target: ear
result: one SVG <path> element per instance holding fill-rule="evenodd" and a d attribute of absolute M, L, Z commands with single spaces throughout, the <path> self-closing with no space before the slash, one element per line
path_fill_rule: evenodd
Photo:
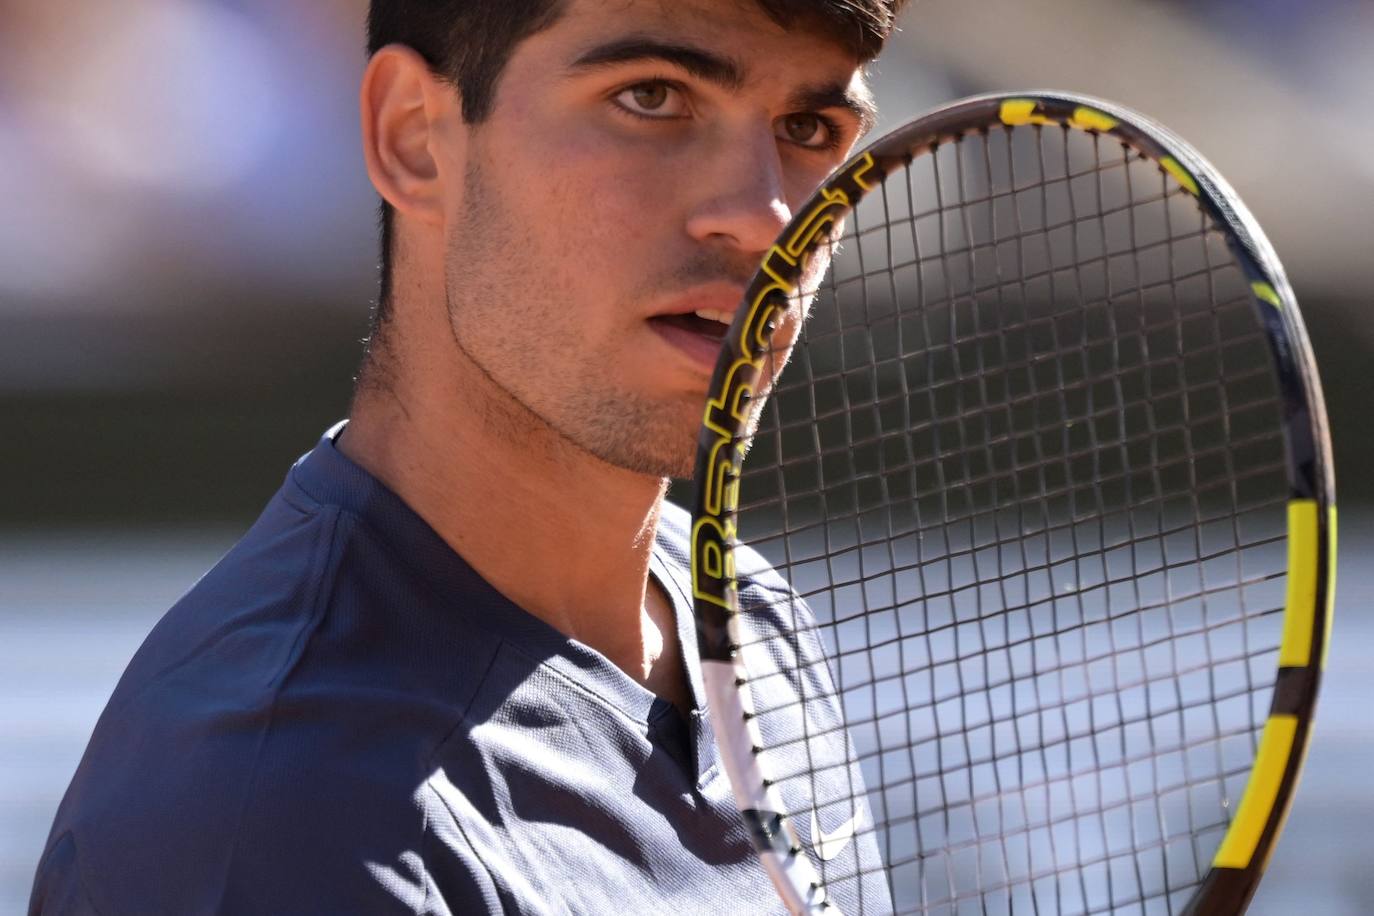
<path fill-rule="evenodd" d="M 458 96 L 452 85 L 434 76 L 423 58 L 414 49 L 394 43 L 379 50 L 369 60 L 361 85 L 360 108 L 364 157 L 370 180 L 383 199 L 399 212 L 428 224 L 442 221 L 445 161 L 465 151 L 452 147 L 465 141 Z"/>

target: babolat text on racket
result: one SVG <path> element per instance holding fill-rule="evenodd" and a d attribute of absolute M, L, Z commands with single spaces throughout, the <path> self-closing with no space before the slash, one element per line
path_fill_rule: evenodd
<path fill-rule="evenodd" d="M 1029 91 L 960 101 L 908 124 L 873 144 L 830 177 L 768 253 L 731 328 L 713 379 L 697 454 L 692 566 L 700 645 L 713 728 L 741 810 L 768 873 L 792 912 L 981 914 L 1238 913 L 1247 905 L 1277 838 L 1301 771 L 1329 631 L 1335 555 L 1334 495 L 1329 442 L 1316 370 L 1292 291 L 1265 236 L 1223 179 L 1188 145 L 1141 115 L 1088 97 Z"/>

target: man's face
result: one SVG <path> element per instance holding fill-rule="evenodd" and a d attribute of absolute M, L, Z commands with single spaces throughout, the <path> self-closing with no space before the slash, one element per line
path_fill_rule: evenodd
<path fill-rule="evenodd" d="M 490 117 L 470 133 L 464 156 L 465 182 L 449 192 L 445 266 L 449 316 L 455 342 L 494 384 L 566 440 L 616 466 L 655 476 L 690 476 L 705 392 L 726 324 L 737 309 L 755 266 L 795 210 L 846 156 L 860 133 L 865 94 L 857 62 L 839 43 L 805 30 L 784 31 L 747 0 L 573 0 L 556 24 L 517 46 L 500 79 Z"/>

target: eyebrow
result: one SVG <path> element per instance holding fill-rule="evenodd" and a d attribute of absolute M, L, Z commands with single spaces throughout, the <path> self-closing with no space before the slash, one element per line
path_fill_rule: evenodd
<path fill-rule="evenodd" d="M 859 136 L 866 134 L 875 126 L 877 119 L 877 105 L 865 81 L 859 80 L 848 85 L 835 83 L 804 87 L 794 92 L 788 99 L 788 106 L 799 111 L 813 111 L 830 108 L 838 108 L 848 111 L 859 123 Z"/>
<path fill-rule="evenodd" d="M 694 76 L 732 90 L 738 89 L 743 83 L 743 69 L 732 59 L 691 46 L 666 42 L 639 36 L 632 36 L 597 46 L 585 52 L 572 63 L 572 70 L 593 69 L 642 60 L 660 60 L 677 66 Z"/>
<path fill-rule="evenodd" d="M 640 35 L 622 38 L 593 47 L 579 56 L 571 65 L 571 70 L 591 70 L 635 61 L 656 60 L 674 65 L 694 76 L 733 91 L 738 89 L 744 84 L 744 70 L 735 60 L 694 46 L 670 42 Z M 836 82 L 802 87 L 788 97 L 788 106 L 799 111 L 812 111 L 836 107 L 849 112 L 858 122 L 860 136 L 868 132 L 877 121 L 876 105 L 866 83 L 861 80 L 847 85 Z"/>

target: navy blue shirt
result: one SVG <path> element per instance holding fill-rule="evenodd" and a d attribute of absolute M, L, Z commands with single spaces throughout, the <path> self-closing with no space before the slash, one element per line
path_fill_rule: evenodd
<path fill-rule="evenodd" d="M 410 913 L 541 912 L 779 911 L 777 897 L 749 845 L 704 714 L 690 612 L 686 517 L 666 505 L 650 569 L 674 602 L 694 709 L 686 715 L 646 690 L 604 657 L 513 605 L 482 579 L 401 500 L 335 449 L 336 429 L 296 464 L 252 530 L 156 626 L 120 680 L 59 810 L 36 876 L 30 913 L 169 914 L 212 913 Z"/>

